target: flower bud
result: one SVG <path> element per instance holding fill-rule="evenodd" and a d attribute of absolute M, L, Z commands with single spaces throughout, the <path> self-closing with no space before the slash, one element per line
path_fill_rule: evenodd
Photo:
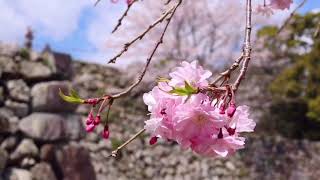
<path fill-rule="evenodd" d="M 218 135 L 218 139 L 222 139 L 223 137 L 222 128 L 220 128 Z"/>
<path fill-rule="evenodd" d="M 225 109 L 224 105 L 221 105 L 219 109 L 219 113 L 221 114 L 225 114 Z"/>
<path fill-rule="evenodd" d="M 97 114 L 97 115 L 94 120 L 94 125 L 99 125 L 101 121 L 101 117 L 100 114 Z"/>
<path fill-rule="evenodd" d="M 86 120 L 86 125 L 89 125 L 93 123 L 94 121 L 93 111 L 91 110 L 89 114 L 88 115 L 87 119 Z"/>
<path fill-rule="evenodd" d="M 236 109 L 236 105 L 233 103 L 231 103 L 227 110 L 227 114 L 229 117 L 233 117 L 234 113 L 235 115 Z"/>
<path fill-rule="evenodd" d="M 96 105 L 98 103 L 98 99 L 96 98 L 93 98 L 85 100 L 86 105 L 87 104 Z"/>
<path fill-rule="evenodd" d="M 110 134 L 108 125 L 107 124 L 104 128 L 103 133 L 102 131 L 102 136 L 104 139 L 108 139 Z"/>
<path fill-rule="evenodd" d="M 157 143 L 158 137 L 155 136 L 151 138 L 149 142 L 150 145 L 153 145 Z"/>
<path fill-rule="evenodd" d="M 227 130 L 229 134 L 230 135 L 234 135 L 235 133 L 236 128 L 229 128 L 231 127 L 227 128 Z"/>
<path fill-rule="evenodd" d="M 91 132 L 95 129 L 95 125 L 93 124 L 94 123 L 90 124 L 86 126 L 86 130 L 87 132 Z"/>

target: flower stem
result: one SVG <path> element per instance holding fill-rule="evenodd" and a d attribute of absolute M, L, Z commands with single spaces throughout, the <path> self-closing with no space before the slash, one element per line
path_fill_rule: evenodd
<path fill-rule="evenodd" d="M 119 151 L 130 143 L 138 137 L 143 133 L 144 133 L 146 129 L 142 129 L 133 136 L 121 145 L 118 147 L 113 151 L 112 152 L 110 156 L 113 157 L 117 157 Z"/>

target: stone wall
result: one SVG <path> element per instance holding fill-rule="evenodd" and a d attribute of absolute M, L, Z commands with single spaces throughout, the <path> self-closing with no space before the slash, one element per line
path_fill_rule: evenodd
<path fill-rule="evenodd" d="M 241 151 L 234 156 L 224 159 L 211 159 L 197 156 L 190 151 L 184 151 L 174 143 L 161 141 L 156 146 L 149 146 L 149 135 L 142 136 L 127 147 L 118 159 L 108 157 L 111 151 L 122 142 L 141 129 L 147 116 L 146 108 L 143 104 L 141 95 L 152 87 L 146 81 L 128 96 L 118 100 L 114 104 L 110 116 L 110 140 L 103 140 L 100 135 L 103 127 L 98 127 L 95 132 L 89 134 L 85 133 L 83 123 L 89 110 L 87 106 L 77 106 L 63 102 L 58 95 L 59 87 L 65 92 L 72 87 L 77 90 L 82 97 L 98 96 L 107 93 L 118 92 L 132 82 L 132 75 L 136 69 L 130 68 L 125 73 L 112 68 L 73 61 L 69 62 L 68 55 L 57 55 L 45 53 L 28 52 L 19 48 L 1 45 L 0 51 L 0 180 L 57 180 L 64 179 L 68 180 L 143 179 L 188 179 L 192 180 L 213 179 L 317 179 L 320 173 L 317 167 L 320 162 L 320 143 L 303 140 L 294 140 L 257 133 L 248 139 L 246 149 Z"/>
<path fill-rule="evenodd" d="M 68 179 L 73 180 L 79 179 L 87 180 L 96 178 L 88 149 L 82 147 L 79 143 L 86 135 L 83 127 L 81 114 L 76 112 L 77 106 L 65 102 L 60 99 L 58 95 L 59 89 L 66 92 L 75 84 L 72 84 L 74 64 L 65 56 L 61 52 L 58 57 L 55 52 L 48 52 L 41 54 L 10 46 L 2 45 L 0 49 L 0 129 L 0 173 L 2 178 L 7 179 L 27 180 L 31 179 L 42 180 Z"/>

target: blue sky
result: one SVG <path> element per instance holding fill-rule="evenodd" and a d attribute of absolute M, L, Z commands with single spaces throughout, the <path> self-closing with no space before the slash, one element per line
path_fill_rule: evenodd
<path fill-rule="evenodd" d="M 0 0 L 0 23 L 2 27 L 0 30 L 0 41 L 21 44 L 23 41 L 23 36 L 25 32 L 26 26 L 31 26 L 35 32 L 34 48 L 39 51 L 48 43 L 54 50 L 64 52 L 70 53 L 74 58 L 89 61 L 93 61 L 99 63 L 104 63 L 106 56 L 111 52 L 100 47 L 105 43 L 105 38 L 109 36 L 112 28 L 123 11 L 125 7 L 124 0 L 118 4 L 114 4 L 107 0 L 102 0 L 97 8 L 93 6 L 95 0 L 56 0 L 52 1 L 34 0 Z M 320 0 L 308 0 L 304 7 L 299 11 L 303 13 L 311 10 L 320 8 Z M 302 1 L 301 0 L 293 2 L 298 3 Z"/>

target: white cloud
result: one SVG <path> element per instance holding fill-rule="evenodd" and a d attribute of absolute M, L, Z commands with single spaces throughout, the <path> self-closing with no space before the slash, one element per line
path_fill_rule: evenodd
<path fill-rule="evenodd" d="M 0 1 L 0 22 L 1 26 L 0 31 L 0 40 L 5 41 L 16 42 L 22 39 L 22 38 L 27 26 L 31 26 L 35 31 L 35 32 L 51 38 L 54 40 L 61 40 L 69 35 L 78 28 L 78 24 L 81 14 L 86 7 L 92 6 L 93 2 L 92 0 L 54 0 L 50 1 L 40 0 L 12 0 L 8 1 Z"/>

